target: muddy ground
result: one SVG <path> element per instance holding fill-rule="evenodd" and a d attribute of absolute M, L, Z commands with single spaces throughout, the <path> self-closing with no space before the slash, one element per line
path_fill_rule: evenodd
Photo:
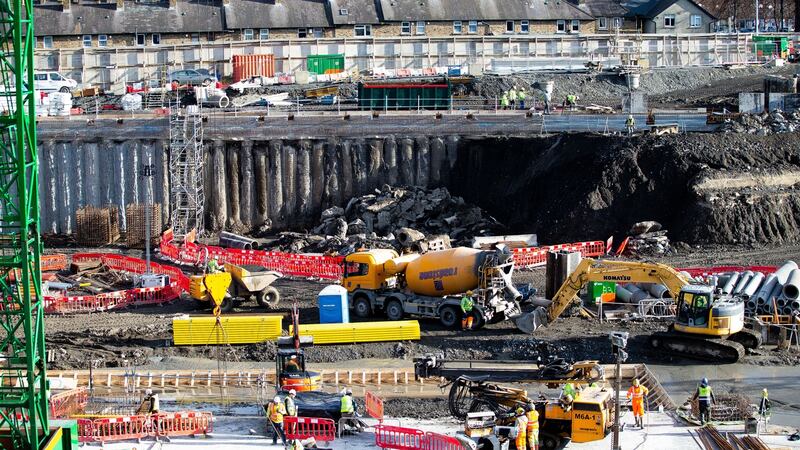
<path fill-rule="evenodd" d="M 650 351 L 646 339 L 650 332 L 664 328 L 665 324 L 657 322 L 635 322 L 599 323 L 578 317 L 569 317 L 538 331 L 534 336 L 522 334 L 509 322 L 492 325 L 484 329 L 468 333 L 443 328 L 437 321 L 422 320 L 422 340 L 415 342 L 316 346 L 307 351 L 309 363 L 341 363 L 344 368 L 348 361 L 367 358 L 401 358 L 409 360 L 418 354 L 429 353 L 444 354 L 447 358 L 470 359 L 532 359 L 554 355 L 573 360 L 597 359 L 605 363 L 613 362 L 607 333 L 619 330 L 628 331 L 631 336 L 629 347 L 630 362 L 693 364 Z M 192 300 L 180 300 L 166 306 L 97 313 L 77 316 L 46 316 L 47 344 L 53 355 L 48 367 L 55 369 L 87 369 L 91 363 L 95 367 L 149 366 L 154 368 L 173 360 L 180 361 L 180 367 L 163 367 L 189 369 L 194 359 L 201 368 L 203 359 L 236 362 L 263 362 L 265 367 L 270 367 L 275 355 L 275 346 L 271 343 L 216 348 L 211 346 L 177 347 L 171 345 L 171 320 L 175 315 L 195 312 Z M 765 248 L 745 247 L 709 247 L 688 249 L 658 260 L 678 267 L 739 264 L 758 264 L 777 265 L 788 259 L 800 259 L 800 244 Z M 325 284 L 304 280 L 281 280 L 276 284 L 284 297 L 277 312 L 287 313 L 295 300 L 301 308 L 301 322 L 317 323 L 316 295 Z M 800 352 L 779 352 L 766 349 L 746 356 L 743 362 L 760 365 L 792 365 L 800 363 Z M 544 292 L 544 270 L 518 271 L 514 279 L 518 282 L 529 282 Z M 254 305 L 242 305 L 240 311 L 259 311 Z"/>

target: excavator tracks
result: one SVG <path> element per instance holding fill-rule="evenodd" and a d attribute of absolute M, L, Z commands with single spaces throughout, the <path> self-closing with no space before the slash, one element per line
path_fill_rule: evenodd
<path fill-rule="evenodd" d="M 656 332 L 650 336 L 649 341 L 652 348 L 679 356 L 719 363 L 735 363 L 745 355 L 745 347 L 740 343 L 728 340 L 716 339 L 710 339 L 672 332 Z"/>

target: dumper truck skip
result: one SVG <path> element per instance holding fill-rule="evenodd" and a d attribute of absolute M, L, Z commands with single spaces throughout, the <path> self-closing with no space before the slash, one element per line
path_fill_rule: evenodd
<path fill-rule="evenodd" d="M 514 265 L 511 253 L 505 246 L 500 245 L 495 250 L 480 250 L 461 247 L 421 254 L 415 253 L 400 255 L 393 250 L 377 249 L 352 253 L 345 258 L 345 269 L 341 284 L 348 290 L 350 306 L 356 316 L 363 318 L 369 317 L 381 311 L 391 320 L 400 320 L 406 315 L 428 318 L 438 318 L 446 327 L 453 327 L 461 321 L 460 299 L 465 292 L 473 291 L 475 321 L 474 328 L 520 315 L 519 301 L 523 298 L 511 282 Z"/>

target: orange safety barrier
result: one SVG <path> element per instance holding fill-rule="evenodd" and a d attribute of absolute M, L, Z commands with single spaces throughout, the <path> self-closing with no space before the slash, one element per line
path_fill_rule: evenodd
<path fill-rule="evenodd" d="M 79 442 L 92 442 L 96 441 L 96 434 L 94 426 L 94 421 L 91 419 L 87 419 L 81 418 L 77 420 L 78 430 L 78 434 Z"/>
<path fill-rule="evenodd" d="M 336 429 L 334 420 L 322 418 L 300 417 L 287 417 L 284 417 L 284 429 L 287 439 L 305 439 L 312 437 L 318 441 L 331 442 L 335 440 Z"/>
<path fill-rule="evenodd" d="M 93 424 L 94 432 L 94 440 L 101 442 L 140 439 L 147 435 L 147 431 L 146 426 L 148 418 L 145 416 L 126 416 L 122 417 L 96 419 Z"/>
<path fill-rule="evenodd" d="M 432 432 L 425 433 L 424 450 L 464 450 L 462 444 L 454 437 Z"/>
<path fill-rule="evenodd" d="M 88 390 L 84 387 L 73 389 L 55 394 L 50 397 L 49 401 L 51 417 L 56 418 L 67 418 L 76 414 L 82 413 L 88 401 Z"/>
<path fill-rule="evenodd" d="M 384 404 L 383 399 L 370 391 L 367 391 L 365 397 L 365 406 L 367 413 L 369 416 L 382 422 L 384 418 Z"/>
<path fill-rule="evenodd" d="M 182 412 L 180 413 L 160 413 L 150 417 L 151 421 L 149 425 L 155 432 L 158 436 L 184 436 L 210 433 L 212 429 L 213 418 L 211 413 L 205 412 Z"/>
<path fill-rule="evenodd" d="M 425 439 L 425 433 L 417 429 L 379 424 L 374 427 L 375 431 L 375 445 L 381 448 L 385 448 L 399 450 L 422 450 Z"/>
<path fill-rule="evenodd" d="M 57 271 L 65 269 L 68 265 L 68 260 L 67 255 L 63 254 L 55 254 L 51 255 L 42 255 L 40 259 L 41 271 Z"/>
<path fill-rule="evenodd" d="M 545 246 L 539 247 L 517 248 L 512 250 L 516 268 L 521 269 L 537 267 L 546 264 L 547 254 L 552 251 L 573 251 L 580 252 L 583 257 L 595 257 L 604 254 L 605 250 L 605 244 L 601 241 L 588 241 L 583 242 Z"/>

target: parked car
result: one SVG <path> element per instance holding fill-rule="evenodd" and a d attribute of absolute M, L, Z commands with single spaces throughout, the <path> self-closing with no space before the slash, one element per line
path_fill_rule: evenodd
<path fill-rule="evenodd" d="M 78 83 L 74 80 L 64 76 L 57 72 L 34 72 L 34 86 L 36 90 L 47 92 L 57 92 L 68 93 L 77 87 Z"/>
<path fill-rule="evenodd" d="M 184 69 L 170 72 L 168 78 L 170 82 L 184 85 L 184 84 L 197 86 L 202 85 L 209 85 L 216 79 L 213 73 L 206 69 Z"/>

